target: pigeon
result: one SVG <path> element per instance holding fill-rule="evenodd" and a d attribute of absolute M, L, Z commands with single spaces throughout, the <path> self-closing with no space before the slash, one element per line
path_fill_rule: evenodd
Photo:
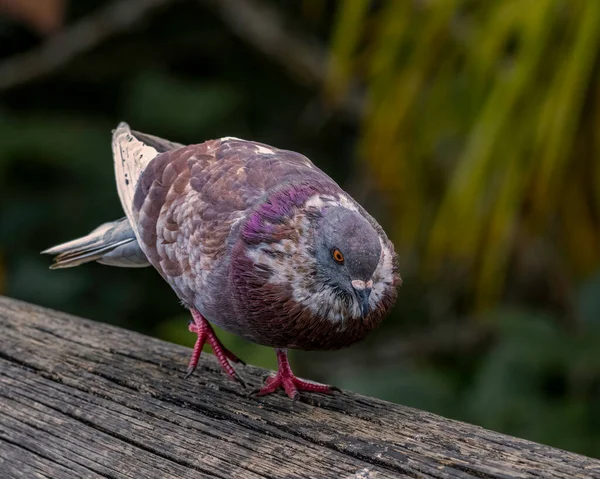
<path fill-rule="evenodd" d="M 288 362 L 288 350 L 338 350 L 361 340 L 381 322 L 394 306 L 402 280 L 398 272 L 398 259 L 394 247 L 377 221 L 333 180 L 302 154 L 232 137 L 227 137 L 186 146 L 133 130 L 124 122 L 113 131 L 112 146 L 117 188 L 125 217 L 103 224 L 84 237 L 50 248 L 42 253 L 55 255 L 53 268 L 73 267 L 92 261 L 119 267 L 154 267 L 175 292 L 192 317 L 187 328 L 198 336 L 185 377 L 196 369 L 203 346 L 208 342 L 225 373 L 244 384 L 232 364 L 244 363 L 218 340 L 211 323 L 250 341 L 274 348 L 279 366 L 276 374 L 268 377 L 256 394 L 262 396 L 282 389 L 291 399 L 297 399 L 301 391 L 331 393 L 340 389 L 296 377 Z"/>

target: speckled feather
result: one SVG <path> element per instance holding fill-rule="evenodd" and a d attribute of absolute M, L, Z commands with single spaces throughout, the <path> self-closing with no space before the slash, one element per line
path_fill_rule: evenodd
<path fill-rule="evenodd" d="M 397 288 L 400 282 L 393 247 L 378 224 L 332 180 L 302 155 L 254 142 L 228 138 L 162 152 L 146 164 L 140 174 L 131 203 L 132 219 L 136 226 L 138 241 L 149 261 L 172 287 L 184 304 L 197 309 L 212 322 L 251 341 L 269 346 L 308 349 L 339 349 L 361 339 L 383 319 L 395 301 Z M 337 319 L 335 305 L 319 308 L 319 291 L 311 289 L 311 281 L 318 273 L 317 265 L 302 248 L 309 248 L 311 222 L 317 220 L 323 207 L 341 204 L 360 212 L 378 232 L 383 247 L 378 275 L 388 267 L 378 292 L 373 287 L 372 310 L 365 319 L 349 321 L 342 316 Z M 298 298 L 298 290 L 311 292 L 307 297 Z"/>

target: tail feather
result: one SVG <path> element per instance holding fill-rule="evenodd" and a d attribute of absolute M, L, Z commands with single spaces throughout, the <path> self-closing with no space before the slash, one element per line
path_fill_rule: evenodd
<path fill-rule="evenodd" d="M 51 269 L 66 268 L 93 261 L 109 265 L 123 267 L 142 267 L 150 265 L 136 238 L 137 227 L 134 221 L 133 207 L 132 203 L 138 179 L 150 161 L 160 154 L 184 146 L 161 138 L 131 130 L 127 123 L 121 122 L 113 132 L 112 146 L 117 188 L 126 217 L 116 221 L 103 224 L 85 236 L 50 248 L 41 253 L 56 255 Z"/>
<path fill-rule="evenodd" d="M 54 264 L 49 268 L 56 269 L 78 266 L 85 263 L 95 261 L 104 264 L 123 267 L 140 267 L 149 266 L 149 262 L 139 246 L 135 235 L 126 218 L 103 224 L 85 236 L 50 248 L 41 253 L 55 255 Z"/>
<path fill-rule="evenodd" d="M 114 249 L 133 240 L 125 240 L 105 245 L 93 246 L 72 251 L 67 251 L 57 255 L 54 260 L 56 262 L 50 266 L 50 269 L 57 269 L 78 266 L 88 262 L 101 260 L 105 253 L 111 252 Z"/>

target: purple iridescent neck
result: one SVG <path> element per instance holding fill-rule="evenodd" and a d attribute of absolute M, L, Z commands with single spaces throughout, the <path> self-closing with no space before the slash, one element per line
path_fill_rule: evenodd
<path fill-rule="evenodd" d="M 242 235 L 247 244 L 272 243 L 281 239 L 279 232 L 281 226 L 294 215 L 296 211 L 306 203 L 308 199 L 318 194 L 331 194 L 339 191 L 339 187 L 333 182 L 311 183 L 288 184 L 271 193 L 267 198 L 251 215 L 242 230 Z"/>

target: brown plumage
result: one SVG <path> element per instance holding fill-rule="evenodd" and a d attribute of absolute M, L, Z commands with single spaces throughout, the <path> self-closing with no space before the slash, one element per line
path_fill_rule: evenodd
<path fill-rule="evenodd" d="M 203 342 L 210 342 L 224 368 L 230 375 L 239 378 L 229 363 L 238 359 L 218 342 L 207 320 L 254 342 L 277 348 L 280 367 L 278 375 L 267 383 L 261 393 L 268 393 L 282 386 L 291 397 L 300 389 L 328 392 L 328 387 L 303 382 L 291 374 L 285 355 L 286 348 L 311 349 L 336 349 L 348 346 L 364 337 L 385 317 L 395 302 L 400 279 L 393 246 L 378 223 L 330 178 L 300 154 L 234 138 L 225 138 L 187 147 L 132 131 L 122 123 L 112 137 L 118 190 L 130 227 L 128 244 L 162 275 L 195 318 L 190 328 L 199 338 L 190 366 L 193 371 Z M 88 259 L 101 261 L 104 251 L 120 252 L 122 238 L 94 238 L 97 253 Z M 77 248 L 56 247 L 48 251 L 73 261 L 91 240 L 75 240 Z"/>

